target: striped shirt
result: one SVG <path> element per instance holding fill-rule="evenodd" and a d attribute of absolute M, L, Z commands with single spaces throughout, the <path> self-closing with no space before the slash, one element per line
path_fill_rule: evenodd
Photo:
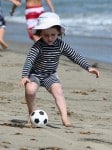
<path fill-rule="evenodd" d="M 58 39 L 52 44 L 54 45 L 48 45 L 41 39 L 35 43 L 34 44 L 31 48 L 28 55 L 27 56 L 25 63 L 23 68 L 22 77 L 29 77 L 31 73 L 32 74 L 35 74 L 38 78 L 41 77 L 45 78 L 49 76 L 51 74 L 56 72 L 59 62 L 60 56 L 63 55 L 67 57 L 75 63 L 79 65 L 87 71 L 90 66 L 86 60 L 85 59 L 85 58 L 80 55 L 77 51 L 73 49 L 66 43 L 60 39 Z"/>

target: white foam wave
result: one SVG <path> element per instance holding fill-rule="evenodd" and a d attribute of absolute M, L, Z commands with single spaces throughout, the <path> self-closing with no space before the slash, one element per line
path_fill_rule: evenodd
<path fill-rule="evenodd" d="M 78 17 L 78 15 L 66 18 L 62 17 L 61 16 L 62 23 L 66 28 L 66 33 L 69 34 L 76 35 L 80 34 L 82 35 L 97 36 L 101 36 L 112 37 L 112 19 L 110 15 L 105 15 L 96 14 L 92 15 L 84 16 L 86 15 L 79 15 Z M 7 15 L 6 20 L 11 22 L 26 23 L 25 17 L 23 16 L 11 16 L 13 17 L 8 16 Z"/>
<path fill-rule="evenodd" d="M 7 15 L 6 19 L 7 21 L 12 22 L 22 23 L 26 23 L 25 17 L 23 16 L 18 16 L 8 17 Z"/>
<path fill-rule="evenodd" d="M 105 36 L 105 35 L 110 37 L 111 36 L 112 38 L 112 18 L 108 15 L 104 15 L 102 16 L 98 15 L 95 15 L 91 16 L 75 16 L 72 18 L 63 18 L 62 21 L 63 25 L 66 27 L 68 35 L 69 34 L 77 34 L 92 35 L 90 34 L 96 35 L 94 34 L 98 35 L 98 33 L 101 37 L 102 35 Z"/>

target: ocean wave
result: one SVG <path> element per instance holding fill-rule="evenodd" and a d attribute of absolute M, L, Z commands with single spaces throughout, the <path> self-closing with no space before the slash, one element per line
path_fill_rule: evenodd
<path fill-rule="evenodd" d="M 15 16 L 11 17 L 7 16 L 5 17 L 7 21 L 12 22 L 22 23 L 26 23 L 26 20 L 24 16 Z"/>
<path fill-rule="evenodd" d="M 94 14 L 96 15 L 80 16 L 76 16 L 69 18 L 62 18 L 62 22 L 64 26 L 65 26 L 67 30 L 67 34 L 75 34 L 73 35 L 77 34 L 86 35 L 93 36 L 91 35 L 101 36 L 112 37 L 112 17 L 111 19 L 110 15 L 106 15 L 100 16 L 102 15 L 98 15 Z"/>
<path fill-rule="evenodd" d="M 112 37 L 112 18 L 108 15 L 101 16 L 99 15 L 94 15 L 92 16 L 76 16 L 67 18 L 63 18 L 61 17 L 62 24 L 65 26 L 66 30 L 66 34 L 73 35 L 78 35 L 95 36 Z M 6 16 L 6 20 L 10 22 L 26 23 L 25 17 L 23 16 L 15 16 L 9 17 L 11 16 Z"/>

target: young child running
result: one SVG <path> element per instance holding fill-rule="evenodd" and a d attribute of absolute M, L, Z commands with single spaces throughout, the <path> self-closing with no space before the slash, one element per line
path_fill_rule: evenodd
<path fill-rule="evenodd" d="M 0 1 L 0 44 L 3 49 L 9 48 L 8 47 L 8 45 L 4 40 L 5 31 L 6 27 L 6 23 L 3 13 L 1 4 L 1 0 Z M 17 0 L 8 0 L 17 6 L 19 6 L 19 2 L 18 4 Z"/>
<path fill-rule="evenodd" d="M 4 49 L 8 48 L 8 44 L 4 41 L 4 37 L 5 33 L 6 23 L 3 13 L 1 4 L 1 0 L 0 1 L 0 44 L 3 49 Z"/>
<path fill-rule="evenodd" d="M 35 27 L 36 23 L 37 25 L 37 19 L 41 13 L 42 14 L 44 11 L 45 13 L 45 10 L 42 4 L 42 0 L 26 0 L 26 8 L 25 13 L 26 19 L 27 29 L 30 39 L 35 40 L 33 41 L 37 41 L 40 37 L 36 35 L 35 36 L 32 32 L 32 28 Z M 49 7 L 51 12 L 54 12 L 54 8 L 51 0 L 46 0 L 46 2 Z M 17 6 L 18 5 L 13 5 L 11 12 L 10 10 L 10 15 L 12 16 L 15 11 L 15 10 Z M 21 0 L 17 0 L 20 2 L 21 4 Z"/>
<path fill-rule="evenodd" d="M 8 44 L 4 41 L 5 30 L 6 26 L 6 22 L 1 8 L 1 0 L 0 2 L 0 44 L 3 49 L 4 49 L 8 48 Z"/>
<path fill-rule="evenodd" d="M 99 71 L 91 66 L 80 54 L 61 39 L 58 37 L 63 34 L 64 29 L 65 28 L 61 25 L 59 16 L 55 13 L 51 12 L 46 12 L 42 14 L 41 14 L 39 18 L 38 19 L 39 21 L 37 25 L 34 29 L 41 37 L 31 48 L 25 62 L 22 73 L 22 78 L 19 82 L 19 87 L 25 86 L 25 97 L 30 115 L 36 108 L 35 101 L 36 93 L 38 90 L 40 86 L 45 87 L 49 93 L 51 93 L 53 97 L 61 115 L 62 122 L 64 126 L 68 127 L 72 125 L 67 115 L 67 108 L 65 98 L 63 92 L 62 86 L 60 82 L 60 80 L 57 75 L 57 70 L 59 62 L 60 56 L 63 55 L 69 58 L 70 60 L 79 65 L 90 73 L 95 74 L 98 79 L 99 75 Z"/>

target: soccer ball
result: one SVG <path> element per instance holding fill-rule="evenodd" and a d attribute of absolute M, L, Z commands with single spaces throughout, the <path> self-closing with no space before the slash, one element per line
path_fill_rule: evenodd
<path fill-rule="evenodd" d="M 30 116 L 31 123 L 36 127 L 42 127 L 47 125 L 48 121 L 48 117 L 47 113 L 43 110 L 36 110 L 32 112 Z"/>

